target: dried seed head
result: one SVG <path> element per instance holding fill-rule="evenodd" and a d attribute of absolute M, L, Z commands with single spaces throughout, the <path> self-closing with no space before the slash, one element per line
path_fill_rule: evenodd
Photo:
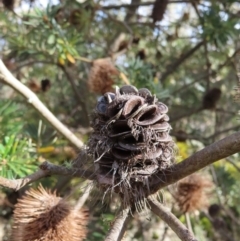
<path fill-rule="evenodd" d="M 33 80 L 32 80 L 27 84 L 28 86 L 33 92 L 38 93 L 41 91 L 41 86 L 40 85 L 37 81 Z"/>
<path fill-rule="evenodd" d="M 15 0 L 2 0 L 2 2 L 5 8 L 10 9 L 8 10 L 13 10 L 15 5 Z"/>
<path fill-rule="evenodd" d="M 208 203 L 209 189 L 213 188 L 213 183 L 208 179 L 205 177 L 198 174 L 193 174 L 179 181 L 176 193 L 174 195 L 175 198 L 182 213 L 183 212 L 184 213 L 202 209 L 207 207 Z"/>
<path fill-rule="evenodd" d="M 187 133 L 186 132 L 182 130 L 178 130 L 177 132 L 176 130 L 176 140 L 179 142 L 186 142 L 187 138 Z"/>
<path fill-rule="evenodd" d="M 151 188 L 149 185 L 149 179 L 155 173 L 162 172 L 172 164 L 173 158 L 173 150 L 174 144 L 169 134 L 171 127 L 168 122 L 168 107 L 164 104 L 158 101 L 147 88 L 138 89 L 131 85 L 127 85 L 115 90 L 117 93 L 107 93 L 99 99 L 93 116 L 92 125 L 94 131 L 91 136 L 88 145 L 88 153 L 93 156 L 97 177 L 97 181 L 100 187 L 106 191 L 119 193 L 125 206 L 131 203 L 141 203 L 149 192 Z"/>
<path fill-rule="evenodd" d="M 44 79 L 42 80 L 41 81 L 41 90 L 44 92 L 48 91 L 50 89 L 51 85 L 51 83 L 49 79 Z"/>
<path fill-rule="evenodd" d="M 217 217 L 220 213 L 221 209 L 221 206 L 217 204 L 213 204 L 209 206 L 208 211 L 209 215 L 213 218 Z"/>
<path fill-rule="evenodd" d="M 124 40 L 120 42 L 119 46 L 117 51 L 121 51 L 127 48 L 128 48 L 129 42 L 126 40 Z"/>
<path fill-rule="evenodd" d="M 62 240 L 67 241 L 80 241 L 84 239 L 86 235 L 87 211 L 74 211 L 69 206 L 61 197 L 57 197 L 55 193 L 48 192 L 41 186 L 36 190 L 32 189 L 28 191 L 24 197 L 18 201 L 15 207 L 14 216 L 14 222 L 12 230 L 12 236 L 11 241 L 58 241 Z"/>
<path fill-rule="evenodd" d="M 209 90 L 205 95 L 203 99 L 203 108 L 206 109 L 214 109 L 221 96 L 221 90 L 218 88 L 213 88 Z"/>
<path fill-rule="evenodd" d="M 162 20 L 167 7 L 168 1 L 169 0 L 156 0 L 154 4 L 151 17 L 152 17 L 154 23 L 158 21 L 161 21 Z"/>
<path fill-rule="evenodd" d="M 94 61 L 88 77 L 88 84 L 89 88 L 92 92 L 104 94 L 106 92 L 111 91 L 113 90 L 112 85 L 114 84 L 114 80 L 119 74 L 119 72 L 112 63 L 109 59 L 98 59 Z"/>
<path fill-rule="evenodd" d="M 140 59 L 141 60 L 147 59 L 146 58 L 146 53 L 144 49 L 141 50 L 140 49 L 136 55 L 136 57 Z"/>

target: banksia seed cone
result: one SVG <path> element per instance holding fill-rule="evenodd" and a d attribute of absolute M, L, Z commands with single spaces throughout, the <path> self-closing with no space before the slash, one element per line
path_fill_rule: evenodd
<path fill-rule="evenodd" d="M 48 91 L 50 89 L 51 85 L 51 83 L 49 79 L 44 79 L 42 80 L 41 81 L 41 90 L 44 92 Z"/>
<path fill-rule="evenodd" d="M 109 59 L 98 59 L 94 61 L 93 60 L 93 64 L 89 74 L 88 80 L 88 84 L 89 88 L 92 92 L 104 94 L 106 92 L 111 91 L 113 90 L 112 86 L 114 83 L 114 78 L 116 78 L 119 74 L 119 72 L 112 63 Z"/>
<path fill-rule="evenodd" d="M 186 132 L 182 130 L 178 130 L 176 133 L 176 140 L 179 142 L 186 142 L 187 138 L 187 133 Z"/>
<path fill-rule="evenodd" d="M 2 0 L 3 5 L 8 9 L 13 10 L 15 4 L 15 0 Z"/>
<path fill-rule="evenodd" d="M 154 4 L 151 17 L 152 17 L 154 23 L 158 21 L 161 21 L 162 20 L 167 7 L 168 1 L 169 0 L 156 0 Z"/>
<path fill-rule="evenodd" d="M 137 55 L 135 56 L 141 60 L 147 59 L 146 58 L 146 53 L 144 49 L 143 49 L 137 52 L 139 53 L 135 54 Z"/>
<path fill-rule="evenodd" d="M 218 88 L 213 88 L 209 90 L 205 95 L 203 99 L 203 109 L 214 109 L 221 96 L 221 90 Z"/>
<path fill-rule="evenodd" d="M 176 200 L 181 211 L 184 213 L 202 209 L 206 207 L 207 207 L 208 202 L 207 202 L 210 188 L 213 187 L 213 183 L 209 180 L 204 177 L 203 177 L 198 174 L 193 174 L 181 180 L 178 184 L 177 190 L 174 196 Z"/>
<path fill-rule="evenodd" d="M 213 205 L 209 206 L 208 211 L 209 215 L 213 218 L 217 217 L 220 213 L 221 212 L 221 208 L 220 205 L 216 204 L 211 204 Z"/>
<path fill-rule="evenodd" d="M 37 191 L 32 189 L 26 193 L 26 194 L 23 198 L 19 200 L 15 207 L 14 216 L 14 221 L 11 241 L 80 241 L 85 238 L 86 234 L 87 213 L 83 211 L 74 211 L 69 206 L 61 197 L 57 197 L 54 193 L 47 192 L 44 188 L 40 186 Z"/>
<path fill-rule="evenodd" d="M 163 171 L 171 165 L 173 158 L 173 150 L 174 144 L 169 134 L 170 126 L 168 122 L 169 118 L 166 114 L 168 111 L 168 107 L 162 103 L 145 88 L 137 90 L 134 86 L 127 85 L 116 89 L 116 93 L 107 93 L 99 99 L 93 117 L 92 126 L 94 130 L 90 138 L 87 152 L 93 156 L 98 183 L 101 188 L 108 191 L 119 193 L 125 206 L 133 203 L 142 202 L 151 189 L 149 185 L 149 179 L 152 175 Z"/>

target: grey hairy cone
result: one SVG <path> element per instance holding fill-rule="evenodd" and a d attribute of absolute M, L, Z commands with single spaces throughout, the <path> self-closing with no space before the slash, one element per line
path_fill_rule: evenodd
<path fill-rule="evenodd" d="M 116 93 L 105 93 L 98 101 L 93 117 L 92 126 L 94 130 L 90 138 L 88 145 L 88 153 L 93 156 L 98 185 L 106 191 L 119 193 L 122 199 L 124 206 L 139 203 L 143 201 L 151 187 L 149 187 L 149 179 L 155 173 L 162 172 L 172 164 L 174 144 L 169 134 L 171 127 L 168 122 L 169 119 L 167 115 L 168 107 L 157 99 L 148 89 L 144 88 L 138 90 L 133 86 L 128 85 L 116 90 Z"/>

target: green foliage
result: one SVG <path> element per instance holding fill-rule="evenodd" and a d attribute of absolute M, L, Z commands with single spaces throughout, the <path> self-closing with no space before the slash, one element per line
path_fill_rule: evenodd
<path fill-rule="evenodd" d="M 130 83 L 140 89 L 141 88 L 148 88 L 151 92 L 155 93 L 158 98 L 163 99 L 169 97 L 169 90 L 165 89 L 163 90 L 161 85 L 160 85 L 156 76 L 155 77 L 156 72 L 156 68 L 152 64 L 148 64 L 138 58 L 136 59 L 130 59 L 126 64 L 125 62 L 125 66 L 120 66 L 119 69 L 124 73 L 125 73 L 128 78 Z"/>
<path fill-rule="evenodd" d="M 17 138 L 17 137 L 13 135 L 11 136 L 5 136 L 0 144 L 0 175 L 7 178 L 12 179 L 26 176 L 36 170 L 36 164 L 37 164 L 34 157 L 35 151 L 35 150 L 30 140 L 24 138 L 24 139 Z"/>
<path fill-rule="evenodd" d="M 23 113 L 20 105 L 12 101 L 0 100 L 0 127 L 1 125 L 0 132 L 0 138 L 2 138 L 6 135 L 10 135 L 18 133 L 22 129 L 24 125 L 21 118 L 23 117 Z"/>
<path fill-rule="evenodd" d="M 213 6 L 206 11 L 205 11 L 203 16 L 204 22 L 203 35 L 208 41 L 213 42 L 217 45 L 224 47 L 228 40 L 232 39 L 233 38 L 237 35 L 239 31 L 235 28 L 236 23 L 237 25 L 237 20 L 233 18 L 230 17 L 227 13 L 222 10 L 219 4 L 214 4 Z"/>

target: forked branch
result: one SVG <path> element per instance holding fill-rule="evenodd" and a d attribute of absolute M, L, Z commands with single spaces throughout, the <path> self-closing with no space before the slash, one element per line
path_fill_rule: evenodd
<path fill-rule="evenodd" d="M 39 170 L 32 174 L 23 178 L 17 179 L 8 179 L 1 177 L 0 178 L 0 186 L 16 190 L 16 191 L 20 189 L 26 185 L 36 181 L 44 177 L 55 175 L 65 176 L 80 177 L 86 178 L 90 180 L 94 180 L 95 176 L 91 171 L 85 170 L 81 170 L 77 168 L 69 168 L 62 166 L 55 165 L 51 163 L 46 161 L 40 165 Z"/>

